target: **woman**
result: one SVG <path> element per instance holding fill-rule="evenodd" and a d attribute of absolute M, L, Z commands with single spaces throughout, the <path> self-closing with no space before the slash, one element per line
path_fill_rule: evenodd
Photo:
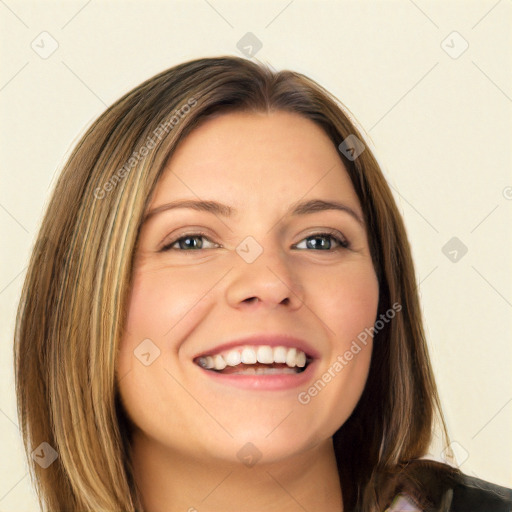
<path fill-rule="evenodd" d="M 450 466 L 425 459 L 436 417 L 449 443 L 424 338 L 412 259 L 403 223 L 377 162 L 352 121 L 329 93 L 303 75 L 287 71 L 274 73 L 247 60 L 225 57 L 189 61 L 150 79 L 120 99 L 97 120 L 75 148 L 57 184 L 38 237 L 20 302 L 15 351 L 20 420 L 41 501 L 51 511 L 299 510 L 360 511 L 405 510 L 510 510 L 512 496 L 510 490 L 467 477 Z"/>

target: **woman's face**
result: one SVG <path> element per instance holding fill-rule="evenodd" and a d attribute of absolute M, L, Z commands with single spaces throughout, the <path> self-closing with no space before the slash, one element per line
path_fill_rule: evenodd
<path fill-rule="evenodd" d="M 372 263 L 361 206 L 335 146 L 317 125 L 296 113 L 275 112 L 270 114 L 229 113 L 203 123 L 180 144 L 157 186 L 140 233 L 125 333 L 120 350 L 117 371 L 122 401 L 139 437 L 172 455 L 239 462 L 246 457 L 273 462 L 304 451 L 330 438 L 351 414 L 363 390 L 368 372 L 373 341 L 353 343 L 377 318 L 378 284 Z M 170 207 L 180 201 L 205 202 L 202 207 Z M 343 209 L 322 208 L 329 202 L 341 203 Z"/>

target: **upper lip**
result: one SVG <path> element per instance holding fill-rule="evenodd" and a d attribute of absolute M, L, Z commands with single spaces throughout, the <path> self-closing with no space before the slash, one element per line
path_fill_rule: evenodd
<path fill-rule="evenodd" d="M 261 333 L 223 343 L 212 347 L 197 354 L 194 359 L 205 356 L 217 354 L 235 347 L 250 346 L 272 346 L 270 347 L 282 346 L 290 348 L 297 348 L 305 353 L 309 358 L 314 359 L 319 358 L 319 353 L 313 348 L 309 342 L 299 338 L 284 334 L 279 334 Z"/>

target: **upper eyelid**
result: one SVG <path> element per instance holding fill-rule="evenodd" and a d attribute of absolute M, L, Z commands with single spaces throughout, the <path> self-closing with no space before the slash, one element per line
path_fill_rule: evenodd
<path fill-rule="evenodd" d="M 308 234 L 304 236 L 296 243 L 293 245 L 297 245 L 307 239 L 312 237 L 319 236 L 323 236 L 327 238 L 330 237 L 337 239 L 341 247 L 346 248 L 351 248 L 351 243 L 344 234 L 337 230 L 325 229 L 322 232 L 322 230 Z"/>
<path fill-rule="evenodd" d="M 193 237 L 197 237 L 204 238 L 208 240 L 213 243 L 218 244 L 211 239 L 211 237 L 204 233 L 194 232 L 188 232 L 190 233 L 185 233 L 178 236 L 173 237 L 168 242 L 164 240 L 159 249 L 161 251 L 169 248 L 184 238 Z"/>

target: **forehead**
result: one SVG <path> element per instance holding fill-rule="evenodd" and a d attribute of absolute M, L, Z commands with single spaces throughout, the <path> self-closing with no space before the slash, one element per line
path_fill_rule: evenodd
<path fill-rule="evenodd" d="M 235 207 L 242 208 L 249 203 L 281 201 L 294 202 L 310 194 L 327 196 L 331 199 L 349 199 L 358 204 L 358 200 L 346 170 L 335 146 L 323 130 L 312 121 L 296 113 L 278 111 L 269 113 L 239 112 L 223 114 L 203 122 L 180 143 L 168 163 L 155 192 L 152 205 L 177 197 L 213 198 L 220 196 Z"/>

